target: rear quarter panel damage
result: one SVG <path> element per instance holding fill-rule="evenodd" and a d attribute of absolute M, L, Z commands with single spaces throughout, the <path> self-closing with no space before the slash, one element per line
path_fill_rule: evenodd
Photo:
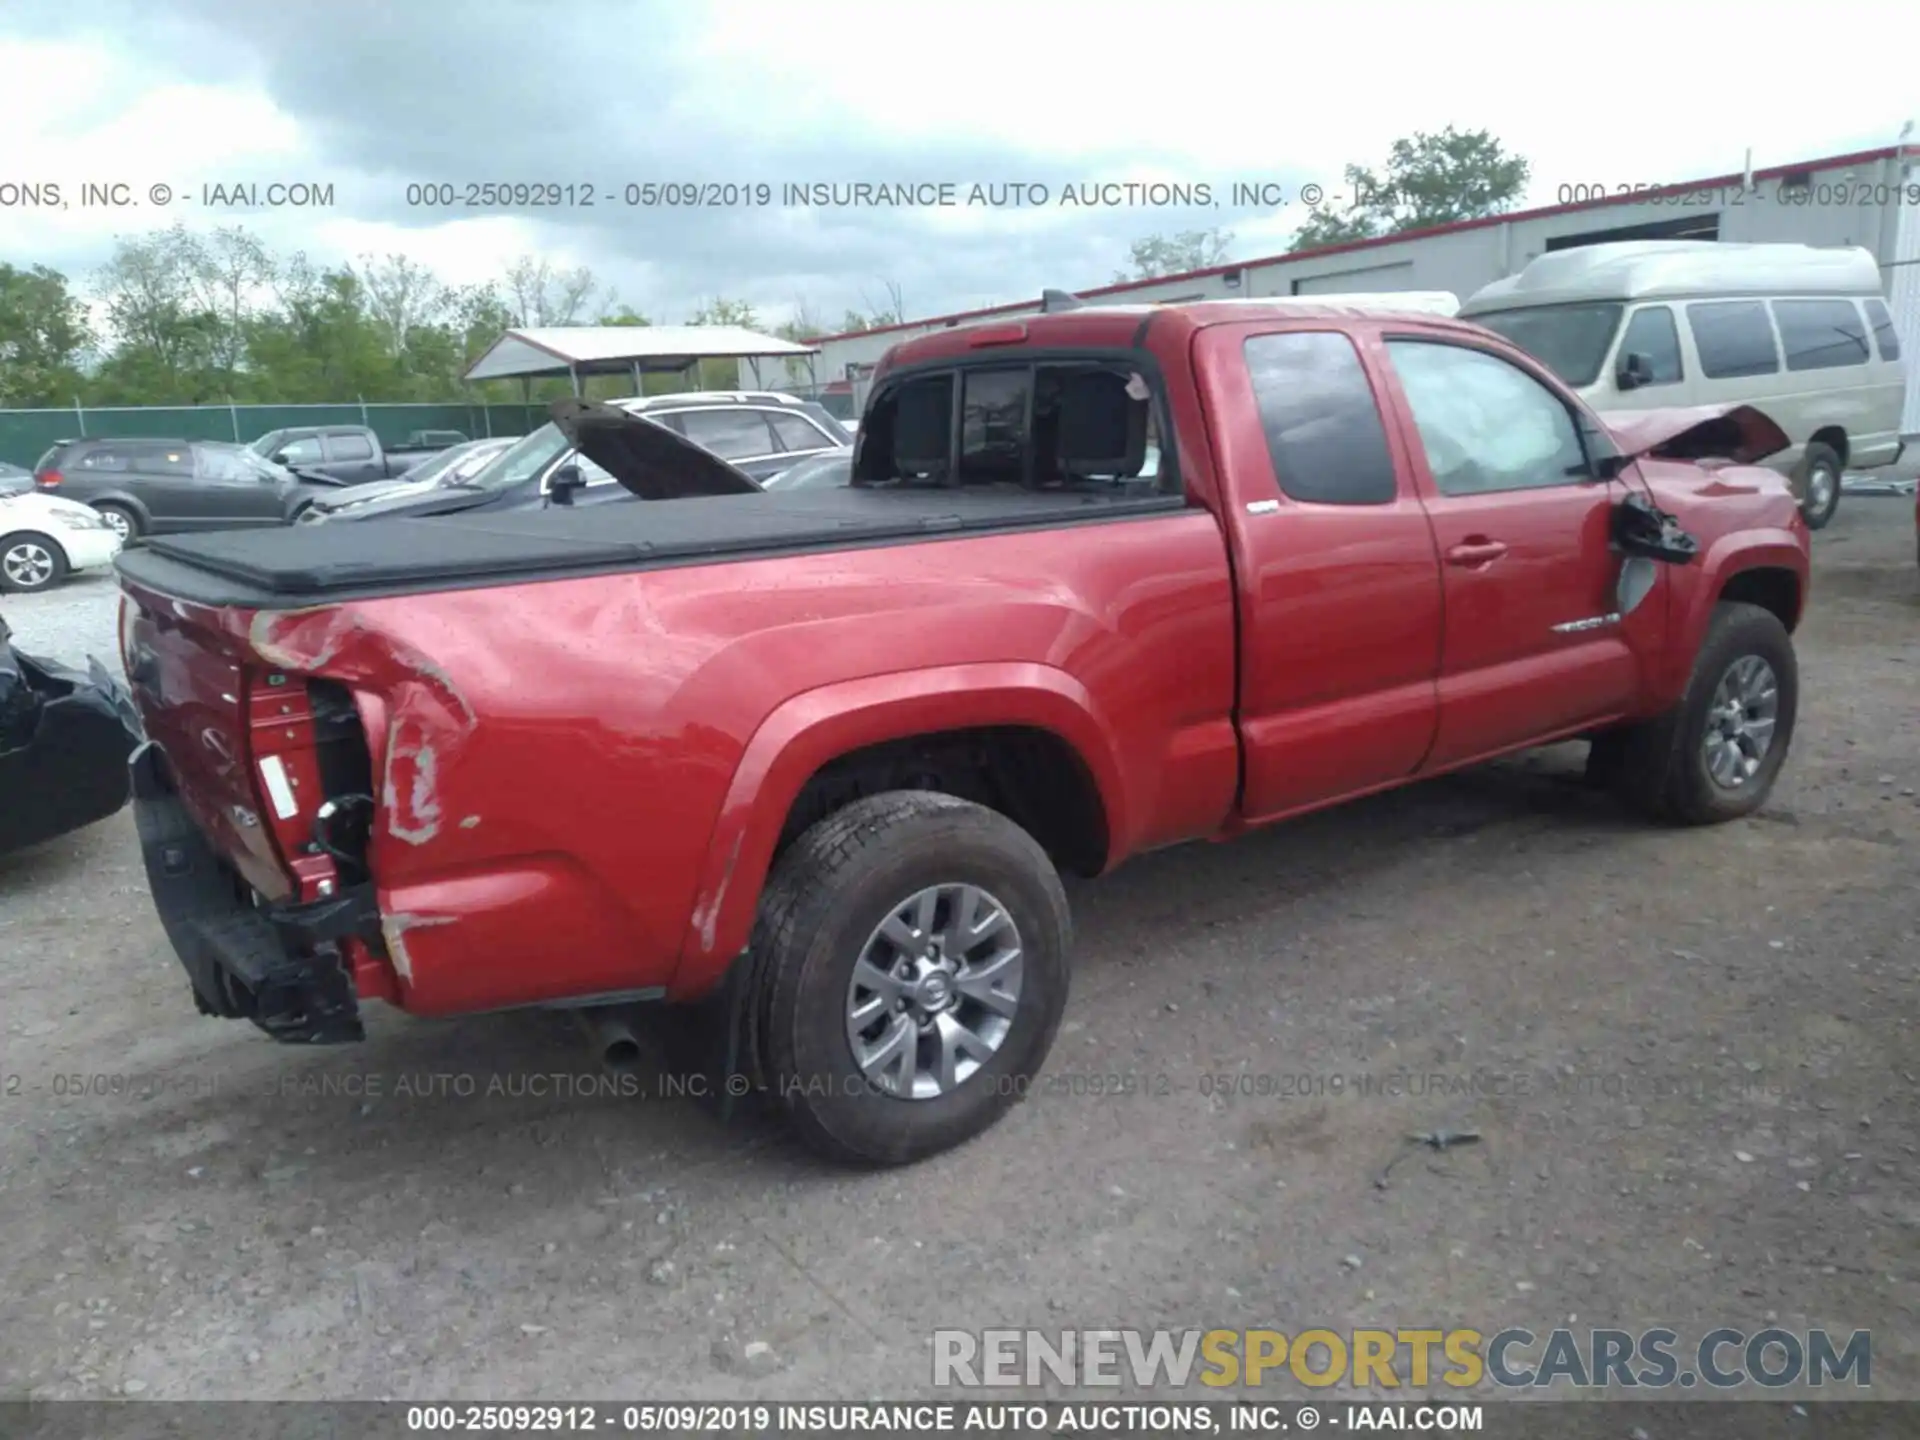
<path fill-rule="evenodd" d="M 253 646 L 278 665 L 340 681 L 354 691 L 382 795 L 369 853 L 404 1008 L 429 1015 L 661 986 L 686 999 L 713 983 L 745 939 L 786 810 L 814 768 L 848 749 L 930 730 L 1013 723 L 1052 724 L 1081 749 L 1107 800 L 1117 851 L 1209 833 L 1231 805 L 1234 785 L 1232 604 L 1222 540 L 1210 515 L 1196 510 L 1161 517 L 1025 533 L 390 598 L 257 619 Z"/>

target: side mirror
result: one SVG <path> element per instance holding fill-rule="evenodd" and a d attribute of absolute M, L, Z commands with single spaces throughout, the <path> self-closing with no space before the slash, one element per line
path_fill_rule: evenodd
<path fill-rule="evenodd" d="M 1616 375 L 1617 388 L 1624 392 L 1652 383 L 1653 371 L 1651 357 L 1641 352 L 1630 352 L 1621 358 Z"/>
<path fill-rule="evenodd" d="M 585 480 L 577 464 L 568 462 L 554 471 L 548 480 L 548 497 L 553 504 L 572 505 L 575 492 L 585 488 Z"/>
<path fill-rule="evenodd" d="M 285 467 L 290 467 L 292 463 L 291 455 L 288 450 L 282 449 L 274 452 L 270 458 L 273 463 Z"/>

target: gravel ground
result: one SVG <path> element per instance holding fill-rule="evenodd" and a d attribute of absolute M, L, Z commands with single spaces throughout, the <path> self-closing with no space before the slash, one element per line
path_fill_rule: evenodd
<path fill-rule="evenodd" d="M 932 1327 L 1551 1327 L 1871 1329 L 1874 1395 L 1920 1399 L 1920 1065 L 1913 855 L 1920 838 L 1920 602 L 1910 500 L 1854 498 L 1820 537 L 1795 750 L 1771 805 L 1751 821 L 1683 834 L 1642 827 L 1572 782 L 1579 755 L 1566 748 L 1418 787 L 1223 846 L 1154 854 L 1073 897 L 1080 931 L 1074 999 L 1043 1090 L 980 1141 L 907 1171 L 855 1176 L 820 1168 L 753 1116 L 725 1126 L 694 1101 L 556 1096 L 587 1064 L 578 1036 L 554 1016 L 502 1015 L 426 1024 L 378 1012 L 365 1045 L 311 1052 L 277 1047 L 247 1026 L 198 1017 L 152 913 L 128 815 L 0 862 L 0 1396 L 871 1398 L 926 1390 Z M 22 646 L 70 659 L 115 648 L 112 582 L 88 581 L 5 607 Z M 1441 1125 L 1477 1128 L 1481 1142 L 1438 1154 L 1409 1148 L 1405 1136 Z M 1092 1097 L 1102 1076 L 1132 1076 L 1140 1094 Z"/>

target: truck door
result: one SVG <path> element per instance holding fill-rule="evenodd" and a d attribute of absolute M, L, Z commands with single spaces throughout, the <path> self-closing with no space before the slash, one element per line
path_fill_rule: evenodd
<path fill-rule="evenodd" d="M 1445 623 L 1440 685 L 1440 725 L 1428 767 L 1443 766 L 1540 741 L 1628 713 L 1640 689 L 1640 655 L 1656 645 L 1666 597 L 1658 589 L 1629 617 L 1615 613 L 1620 560 L 1610 547 L 1611 509 L 1625 494 L 1624 482 L 1595 478 L 1572 402 L 1544 378 L 1507 357 L 1453 338 L 1387 338 L 1393 382 L 1404 399 L 1402 429 L 1418 456 L 1416 470 L 1443 563 Z"/>
<path fill-rule="evenodd" d="M 1240 609 L 1240 722 L 1244 751 L 1243 815 L 1256 822 L 1406 778 L 1421 764 L 1435 735 L 1442 612 L 1440 571 L 1429 522 L 1412 481 L 1402 438 L 1385 424 L 1361 354 L 1346 332 L 1265 322 L 1207 327 L 1195 339 L 1195 371 L 1203 387 L 1223 490 L 1223 520 L 1234 550 Z"/>
<path fill-rule="evenodd" d="M 351 430 L 326 432 L 327 470 L 350 485 L 386 478 L 386 467 L 367 433 Z"/>

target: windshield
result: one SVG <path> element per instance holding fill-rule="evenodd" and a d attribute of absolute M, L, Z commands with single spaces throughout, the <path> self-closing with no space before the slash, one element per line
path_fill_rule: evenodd
<path fill-rule="evenodd" d="M 477 472 L 463 479 L 447 481 L 449 486 L 497 491 L 536 477 L 549 465 L 570 448 L 569 442 L 556 425 L 550 422 L 514 444 Z"/>
<path fill-rule="evenodd" d="M 425 458 L 410 467 L 398 478 L 409 483 L 417 482 L 430 483 L 438 480 L 464 459 L 469 458 L 470 450 L 465 446 L 458 446 Z"/>
<path fill-rule="evenodd" d="M 269 457 L 287 431 L 277 430 L 264 435 L 245 448 L 256 456 Z"/>
<path fill-rule="evenodd" d="M 1567 385 L 1578 388 L 1594 383 L 1618 328 L 1624 305 L 1617 303 L 1605 303 L 1521 308 L 1464 317 L 1501 335 L 1549 366 Z"/>

